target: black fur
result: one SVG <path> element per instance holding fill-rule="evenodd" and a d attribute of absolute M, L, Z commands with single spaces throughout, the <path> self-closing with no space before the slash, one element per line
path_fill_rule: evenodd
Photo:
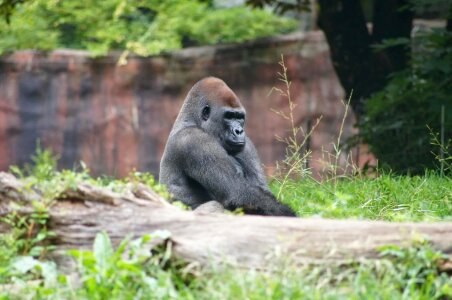
<path fill-rule="evenodd" d="M 224 82 L 219 79 L 210 77 L 199 81 L 189 92 L 174 124 L 166 145 L 160 168 L 160 182 L 165 184 L 174 197 L 193 208 L 212 200 L 218 201 L 227 209 L 243 208 L 244 212 L 250 214 L 286 216 L 295 216 L 294 212 L 288 207 L 278 202 L 269 190 L 254 145 L 242 131 L 245 119 L 245 112 L 239 100 Z"/>

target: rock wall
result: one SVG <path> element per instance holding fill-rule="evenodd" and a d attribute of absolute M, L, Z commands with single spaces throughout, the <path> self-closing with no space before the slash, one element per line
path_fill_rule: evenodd
<path fill-rule="evenodd" d="M 328 47 L 321 32 L 308 32 L 257 41 L 251 43 L 190 48 L 163 55 L 146 58 L 129 57 L 127 64 L 121 66 L 117 64 L 120 52 L 101 58 L 91 58 L 85 51 L 59 50 L 47 53 L 28 51 L 15 52 L 0 58 L 0 170 L 5 170 L 12 164 L 21 165 L 29 161 L 38 139 L 43 147 L 48 147 L 58 154 L 60 167 L 73 168 L 79 161 L 84 161 L 95 175 L 104 174 L 115 176 L 123 176 L 134 169 L 158 174 L 159 163 L 169 131 L 187 92 L 196 81 L 206 76 L 217 76 L 223 79 L 238 95 L 248 112 L 247 131 L 256 146 L 267 171 L 271 173 L 276 162 L 285 156 L 285 145 L 277 141 L 276 136 L 287 137 L 290 132 L 290 123 L 271 110 L 288 112 L 288 101 L 275 91 L 268 96 L 273 87 L 284 88 L 276 74 L 281 71 L 278 62 L 283 54 L 291 84 L 292 99 L 296 106 L 294 113 L 295 124 L 304 128 L 311 126 L 319 116 L 324 116 L 308 143 L 313 155 L 309 165 L 316 171 L 321 171 L 326 150 L 331 150 L 331 143 L 336 141 L 344 111 L 341 101 L 343 94 L 329 57 Z M 353 117 L 350 111 L 343 130 L 343 139 L 353 133 Z M 344 153 L 339 161 L 344 164 Z"/>

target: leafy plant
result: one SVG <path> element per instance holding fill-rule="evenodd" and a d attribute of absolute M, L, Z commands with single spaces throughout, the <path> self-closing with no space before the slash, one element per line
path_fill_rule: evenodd
<path fill-rule="evenodd" d="M 439 137 L 439 133 L 434 133 L 429 127 L 430 133 L 430 144 L 440 150 L 437 152 L 431 152 L 440 165 L 440 173 L 442 177 L 446 173 L 452 173 L 452 151 L 451 153 L 452 145 L 452 140 L 448 140 L 447 143 L 444 140 L 444 128 L 441 129 L 441 137 Z"/>
<path fill-rule="evenodd" d="M 53 184 L 48 183 L 53 180 L 57 173 L 56 164 L 57 166 L 57 159 L 50 150 L 43 150 L 38 142 L 35 153 L 31 158 L 32 164 L 27 164 L 21 169 L 16 166 L 11 166 L 10 171 L 21 178 L 26 184 L 24 188 L 32 191 L 34 187 L 38 186 L 42 192 L 42 199 L 34 199 L 31 203 L 32 212 L 25 216 L 13 211 L 1 219 L 0 221 L 9 225 L 12 228 L 10 234 L 6 236 L 3 242 L 13 237 L 16 241 L 14 249 L 16 254 L 24 256 L 38 257 L 41 258 L 54 249 L 54 246 L 48 244 L 48 240 L 54 236 L 53 232 L 48 230 L 47 226 L 48 214 L 47 210 L 55 196 L 59 194 L 62 190 Z"/>
<path fill-rule="evenodd" d="M 45 7 L 40 3 L 43 1 L 31 1 L 15 1 L 15 15 L 5 20 L 1 17 L 0 22 L 0 54 L 9 51 L 20 49 L 33 49 L 48 50 L 56 48 L 58 43 L 58 32 L 49 25 L 49 19 L 45 19 L 46 13 Z M 7 9 L 12 13 L 11 9 L 6 6 Z"/>
<path fill-rule="evenodd" d="M 255 39 L 258 37 L 265 37 L 288 32 L 293 31 L 296 23 L 294 20 L 278 17 L 264 10 L 254 9 L 249 9 L 242 7 L 232 7 L 234 8 L 224 9 L 212 10 L 204 15 L 202 19 L 196 24 L 193 31 L 188 37 L 196 41 L 197 44 L 213 44 L 222 43 L 241 42 Z"/>
<path fill-rule="evenodd" d="M 145 298 L 150 295 L 157 299 L 164 298 L 173 298 L 177 296 L 177 291 L 173 281 L 175 279 L 171 272 L 166 272 L 162 269 L 171 257 L 170 248 L 161 254 L 157 252 L 152 253 L 149 243 L 152 239 L 158 238 L 165 239 L 169 238 L 169 233 L 164 231 L 159 231 L 152 234 L 148 234 L 136 240 L 124 239 L 115 250 L 112 248 L 111 242 L 108 236 L 105 232 L 97 234 L 94 242 L 92 251 L 70 250 L 69 254 L 77 259 L 78 263 L 81 283 L 81 287 L 78 291 L 79 296 L 85 297 L 91 299 L 105 299 L 109 298 L 116 299 L 120 298 L 123 299 L 140 299 Z"/>
<path fill-rule="evenodd" d="M 17 166 L 11 166 L 10 171 L 21 178 L 30 177 L 35 177 L 38 181 L 42 181 L 49 180 L 54 176 L 57 170 L 57 163 L 58 157 L 54 155 L 49 149 L 42 149 L 42 148 L 39 142 L 37 142 L 35 152 L 31 157 L 32 164 L 27 163 L 22 169 Z"/>
<path fill-rule="evenodd" d="M 425 239 L 417 238 L 410 247 L 402 247 L 394 245 L 383 246 L 380 250 L 381 256 L 388 259 L 392 262 L 391 274 L 395 284 L 403 288 L 403 294 L 406 295 L 420 294 L 431 299 L 439 299 L 452 296 L 452 279 L 445 273 L 438 271 L 438 263 L 442 260 L 448 259 L 445 255 L 440 252 L 433 250 Z"/>
<path fill-rule="evenodd" d="M 22 169 L 12 165 L 11 170 L 20 178 L 28 192 L 40 190 L 40 197 L 31 202 L 32 213 L 25 215 L 12 211 L 0 220 L 11 228 L 10 232 L 0 237 L 0 283 L 16 284 L 20 290 L 28 291 L 34 295 L 51 295 L 58 299 L 60 294 L 79 293 L 91 298 L 88 294 L 98 298 L 107 293 L 108 277 L 113 273 L 123 276 L 113 283 L 119 294 L 125 284 L 121 280 L 131 280 L 132 283 L 137 282 L 133 276 L 141 276 L 141 285 L 147 284 L 154 292 L 166 289 L 170 289 L 165 280 L 172 282 L 172 273 L 163 271 L 164 264 L 170 264 L 170 252 L 156 251 L 152 256 L 150 250 L 145 256 L 142 247 L 150 248 L 149 244 L 145 246 L 151 237 L 165 238 L 166 233 L 161 232 L 151 236 L 145 236 L 136 241 L 125 240 L 117 250 L 113 251 L 108 238 L 105 234 L 97 237 L 93 253 L 73 250 L 70 254 L 79 258 L 82 265 L 81 272 L 87 276 L 86 286 L 82 289 L 75 291 L 60 287 L 68 284 L 69 279 L 54 272 L 54 264 L 43 260 L 48 252 L 56 247 L 50 243 L 55 234 L 48 230 L 47 223 L 49 216 L 47 210 L 64 190 L 74 188 L 79 184 L 85 182 L 95 185 L 106 186 L 112 190 L 119 191 L 130 184 L 143 184 L 152 188 L 159 187 L 158 193 L 164 196 L 169 196 L 164 188 L 158 184 L 150 173 L 132 172 L 129 177 L 121 180 L 113 179 L 96 179 L 89 176 L 89 170 L 82 162 L 79 171 L 65 170 L 57 171 L 57 160 L 50 150 L 43 150 L 38 143 L 36 152 L 31 158 L 32 163 L 25 165 Z M 140 268 L 140 272 L 163 272 L 157 279 L 152 280 L 137 272 L 139 264 L 146 264 L 146 269 Z M 99 280 L 99 272 L 105 277 L 101 283 L 105 285 L 105 289 L 98 289 L 98 281 L 94 285 L 90 284 L 90 272 L 97 274 L 92 276 Z M 26 286 L 29 280 L 39 280 L 44 278 L 44 285 L 33 288 Z M 160 293 L 168 295 L 165 291 Z M 122 260 L 127 257 L 127 261 Z"/>
<path fill-rule="evenodd" d="M 47 252 L 52 251 L 54 247 L 45 243 L 47 239 L 54 237 L 54 232 L 47 230 L 47 222 L 48 218 L 47 207 L 46 207 L 38 202 L 33 202 L 33 211 L 30 216 L 21 216 L 18 214 L 13 212 L 2 219 L 3 222 L 11 226 L 16 231 L 14 235 L 18 238 L 16 244 L 18 252 L 22 253 L 22 255 L 28 255 L 41 258 L 45 256 Z"/>
<path fill-rule="evenodd" d="M 39 278 L 44 278 L 44 286 L 51 286 L 55 284 L 57 278 L 57 274 L 56 263 L 49 261 L 42 261 L 35 258 L 31 256 L 18 256 L 13 259 L 9 267 L 10 276 L 14 277 L 16 282 L 25 285 L 27 280 Z"/>
<path fill-rule="evenodd" d="M 95 238 L 92 250 L 70 250 L 66 253 L 76 260 L 78 267 L 70 277 L 58 272 L 54 262 L 38 260 L 30 256 L 18 256 L 10 260 L 6 274 L 0 273 L 0 279 L 9 278 L 16 286 L 7 299 L 16 298 L 20 299 L 25 296 L 29 298 L 62 299 L 150 299 L 171 299 L 178 298 L 178 288 L 185 285 L 184 281 L 188 279 L 185 269 L 185 264 L 173 259 L 171 253 L 171 246 L 166 244 L 160 248 L 153 246 L 149 243 L 157 239 L 166 240 L 170 235 L 168 231 L 157 231 L 151 234 L 147 234 L 137 239 L 126 238 L 114 249 L 109 238 L 105 232 L 98 233 Z M 70 284 L 75 275 L 79 284 L 74 285 Z M 35 285 L 26 284 L 32 279 L 38 280 Z M 0 289 L 0 299 L 3 294 Z"/>
<path fill-rule="evenodd" d="M 146 1 L 112 0 L 100 1 L 96 0 L 78 1 L 72 0 L 66 1 L 34 0 L 34 1 L 16 4 L 16 11 L 9 24 L 4 20 L 0 20 L 0 53 L 20 49 L 33 49 L 46 50 L 60 48 L 86 49 L 94 56 L 106 54 L 109 50 L 125 50 L 121 58 L 122 63 L 129 53 L 147 56 L 192 45 L 212 44 L 222 42 L 239 42 L 291 31 L 296 28 L 296 22 L 290 19 L 279 17 L 267 11 L 240 6 L 231 8 L 218 8 L 200 0 L 187 1 L 183 0 L 174 0 L 164 1 L 154 0 Z"/>
<path fill-rule="evenodd" d="M 154 191 L 161 196 L 166 199 L 170 199 L 170 195 L 165 186 L 157 182 L 152 174 L 148 173 L 140 172 L 136 171 L 133 171 L 126 177 L 124 181 L 127 183 L 137 184 L 140 183 L 145 185 L 149 187 Z"/>
<path fill-rule="evenodd" d="M 14 228 L 12 231 L 7 234 L 2 234 L 0 237 L 0 285 L 8 281 L 9 277 L 10 266 L 13 259 L 19 255 L 20 251 L 20 246 L 18 242 L 19 236 L 20 236 Z M 4 222 L 4 220 L 0 220 L 0 221 Z"/>
<path fill-rule="evenodd" d="M 394 74 L 388 84 L 382 91 L 375 94 L 366 102 L 365 114 L 360 123 L 360 135 L 365 143 L 369 144 L 371 152 L 375 154 L 379 160 L 379 166 L 399 173 L 422 174 L 426 169 L 439 169 L 439 163 L 431 153 L 438 153 L 438 145 L 432 145 L 429 129 L 434 132 L 443 132 L 445 143 L 452 138 L 452 103 L 449 98 L 452 85 L 452 33 L 443 29 L 436 29 L 419 35 L 414 40 L 414 49 L 409 68 L 399 73 Z M 442 113 L 445 117 L 442 122 Z"/>

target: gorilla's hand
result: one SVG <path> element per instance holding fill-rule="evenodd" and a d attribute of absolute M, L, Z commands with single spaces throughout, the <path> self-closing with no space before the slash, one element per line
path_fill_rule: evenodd
<path fill-rule="evenodd" d="M 277 201 L 277 200 L 270 191 L 262 187 L 258 187 L 254 193 L 259 193 L 259 201 L 249 203 L 245 203 L 244 210 L 246 214 L 262 215 L 273 216 L 286 216 L 295 217 L 296 215 L 290 207 Z"/>
<path fill-rule="evenodd" d="M 266 209 L 262 209 L 261 207 L 246 208 L 245 206 L 244 211 L 247 214 L 256 215 L 277 216 L 283 216 L 294 217 L 297 215 L 288 206 L 277 202 L 272 205 L 267 205 Z"/>
<path fill-rule="evenodd" d="M 291 207 L 290 209 L 287 205 L 282 204 L 278 202 L 278 204 L 276 210 L 272 215 L 277 216 L 287 216 L 294 217 L 297 215 L 292 211 Z"/>

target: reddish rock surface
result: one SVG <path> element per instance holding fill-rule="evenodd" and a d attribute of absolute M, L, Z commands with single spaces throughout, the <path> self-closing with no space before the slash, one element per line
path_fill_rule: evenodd
<path fill-rule="evenodd" d="M 276 92 L 268 95 L 273 86 L 284 88 L 277 78 L 278 62 L 283 53 L 292 84 L 291 88 L 292 98 L 296 105 L 294 117 L 297 125 L 305 128 L 319 117 L 323 118 L 311 138 L 309 145 L 314 154 L 309 166 L 320 172 L 324 166 L 321 160 L 328 160 L 323 151 L 332 151 L 332 142 L 336 142 L 344 112 L 343 93 L 329 58 L 328 47 L 321 32 L 311 32 L 306 34 L 297 34 L 236 45 L 227 45 L 190 48 L 163 55 L 146 58 L 130 57 L 126 65 L 120 67 L 117 63 L 119 55 L 115 54 L 100 58 L 90 58 L 85 52 L 62 50 L 45 53 L 30 51 L 21 51 L 0 57 L 0 170 L 6 170 L 12 164 L 21 165 L 28 162 L 35 149 L 37 140 L 60 156 L 59 167 L 71 168 L 80 161 L 85 161 L 94 175 L 105 174 L 122 177 L 132 170 L 149 171 L 157 175 L 160 160 L 169 131 L 187 92 L 194 83 L 205 76 L 216 76 L 222 78 L 238 95 L 248 112 L 247 131 L 254 142 L 269 173 L 273 170 L 275 162 L 285 156 L 285 145 L 277 141 L 275 136 L 287 137 L 290 130 L 290 123 L 270 110 L 288 111 L 288 101 Z M 353 133 L 353 117 L 350 111 L 345 123 L 342 141 Z M 363 162 L 367 157 L 358 158 L 355 150 L 354 159 Z M 344 165 L 345 157 L 343 153 L 339 161 Z"/>

